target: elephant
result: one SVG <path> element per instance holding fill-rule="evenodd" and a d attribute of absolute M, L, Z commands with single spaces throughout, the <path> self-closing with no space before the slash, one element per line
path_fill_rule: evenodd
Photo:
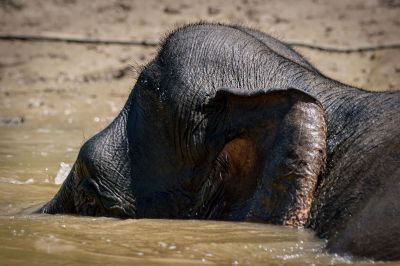
<path fill-rule="evenodd" d="M 399 260 L 400 254 L 400 92 L 370 92 L 341 83 L 325 76 L 289 46 L 260 31 L 242 26 L 202 22 L 181 26 L 165 38 L 156 57 L 143 68 L 121 112 L 107 127 L 83 144 L 71 171 L 54 198 L 42 207 L 38 212 L 52 214 L 72 214 L 129 218 L 205 219 L 258 222 L 310 228 L 321 238 L 327 239 L 327 251 L 344 255 L 381 260 Z"/>

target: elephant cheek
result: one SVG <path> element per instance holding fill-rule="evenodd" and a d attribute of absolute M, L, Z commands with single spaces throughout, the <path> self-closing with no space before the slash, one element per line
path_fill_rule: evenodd
<path fill-rule="evenodd" d="M 66 179 L 57 193 L 54 198 L 37 211 L 39 213 L 56 214 L 71 214 L 76 213 L 74 198 L 74 187 L 75 179 L 74 170 L 75 166 L 74 166 Z"/>

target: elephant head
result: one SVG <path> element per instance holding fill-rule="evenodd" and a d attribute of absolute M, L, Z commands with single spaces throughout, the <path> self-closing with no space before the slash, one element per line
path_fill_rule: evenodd
<path fill-rule="evenodd" d="M 169 37 L 158 55 L 141 73 L 126 103 L 118 117 L 105 129 L 86 142 L 82 147 L 71 172 L 55 197 L 40 210 L 45 213 L 75 213 L 83 215 L 108 216 L 127 218 L 192 218 L 265 221 L 284 224 L 301 225 L 307 221 L 317 180 L 325 165 L 326 128 L 323 109 L 315 99 L 304 92 L 284 86 L 256 88 L 257 82 L 240 82 L 249 79 L 244 75 L 258 72 L 240 64 L 230 66 L 234 75 L 244 78 L 237 80 L 224 78 L 222 70 L 226 65 L 226 58 L 214 54 L 206 49 L 197 49 L 198 57 L 192 50 L 188 56 L 191 43 L 186 41 L 179 49 Z M 218 74 L 209 72 L 213 68 L 219 68 L 222 72 Z M 210 55 L 207 65 L 203 62 Z"/>
<path fill-rule="evenodd" d="M 251 93 L 226 88 L 219 90 L 202 105 L 189 110 L 177 105 L 157 88 L 144 88 L 145 80 L 140 79 L 119 116 L 104 130 L 86 142 L 82 147 L 71 172 L 54 199 L 41 209 L 46 213 L 77 213 L 82 215 L 111 216 L 126 218 L 208 218 L 264 220 L 276 223 L 297 224 L 306 222 L 317 178 L 325 164 L 325 137 L 326 132 L 322 108 L 309 96 L 294 89 Z"/>

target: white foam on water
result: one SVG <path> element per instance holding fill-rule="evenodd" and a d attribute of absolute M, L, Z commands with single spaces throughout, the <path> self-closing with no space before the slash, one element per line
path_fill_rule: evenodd
<path fill-rule="evenodd" d="M 62 184 L 68 175 L 71 170 L 72 166 L 69 164 L 62 162 L 61 161 L 59 169 L 54 180 L 54 183 L 58 185 Z"/>
<path fill-rule="evenodd" d="M 21 185 L 30 184 L 32 184 L 36 181 L 32 178 L 30 178 L 24 181 L 18 180 L 14 178 L 0 178 L 0 183 L 7 183 Z"/>

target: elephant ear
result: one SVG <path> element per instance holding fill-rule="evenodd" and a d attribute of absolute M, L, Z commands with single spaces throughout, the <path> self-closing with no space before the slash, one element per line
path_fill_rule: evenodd
<path fill-rule="evenodd" d="M 319 102 L 310 95 L 295 89 L 275 90 L 252 92 L 229 88 L 220 89 L 209 101 L 206 110 L 209 121 L 207 132 L 209 149 L 218 149 L 217 164 L 224 166 L 215 168 L 225 169 L 218 174 L 223 179 L 224 213 L 231 219 L 244 219 L 252 221 L 264 221 L 276 224 L 302 226 L 307 222 L 318 178 L 324 169 L 326 157 L 326 127 L 323 108 Z M 245 217 L 235 217 L 243 213 L 247 213 Z"/>

